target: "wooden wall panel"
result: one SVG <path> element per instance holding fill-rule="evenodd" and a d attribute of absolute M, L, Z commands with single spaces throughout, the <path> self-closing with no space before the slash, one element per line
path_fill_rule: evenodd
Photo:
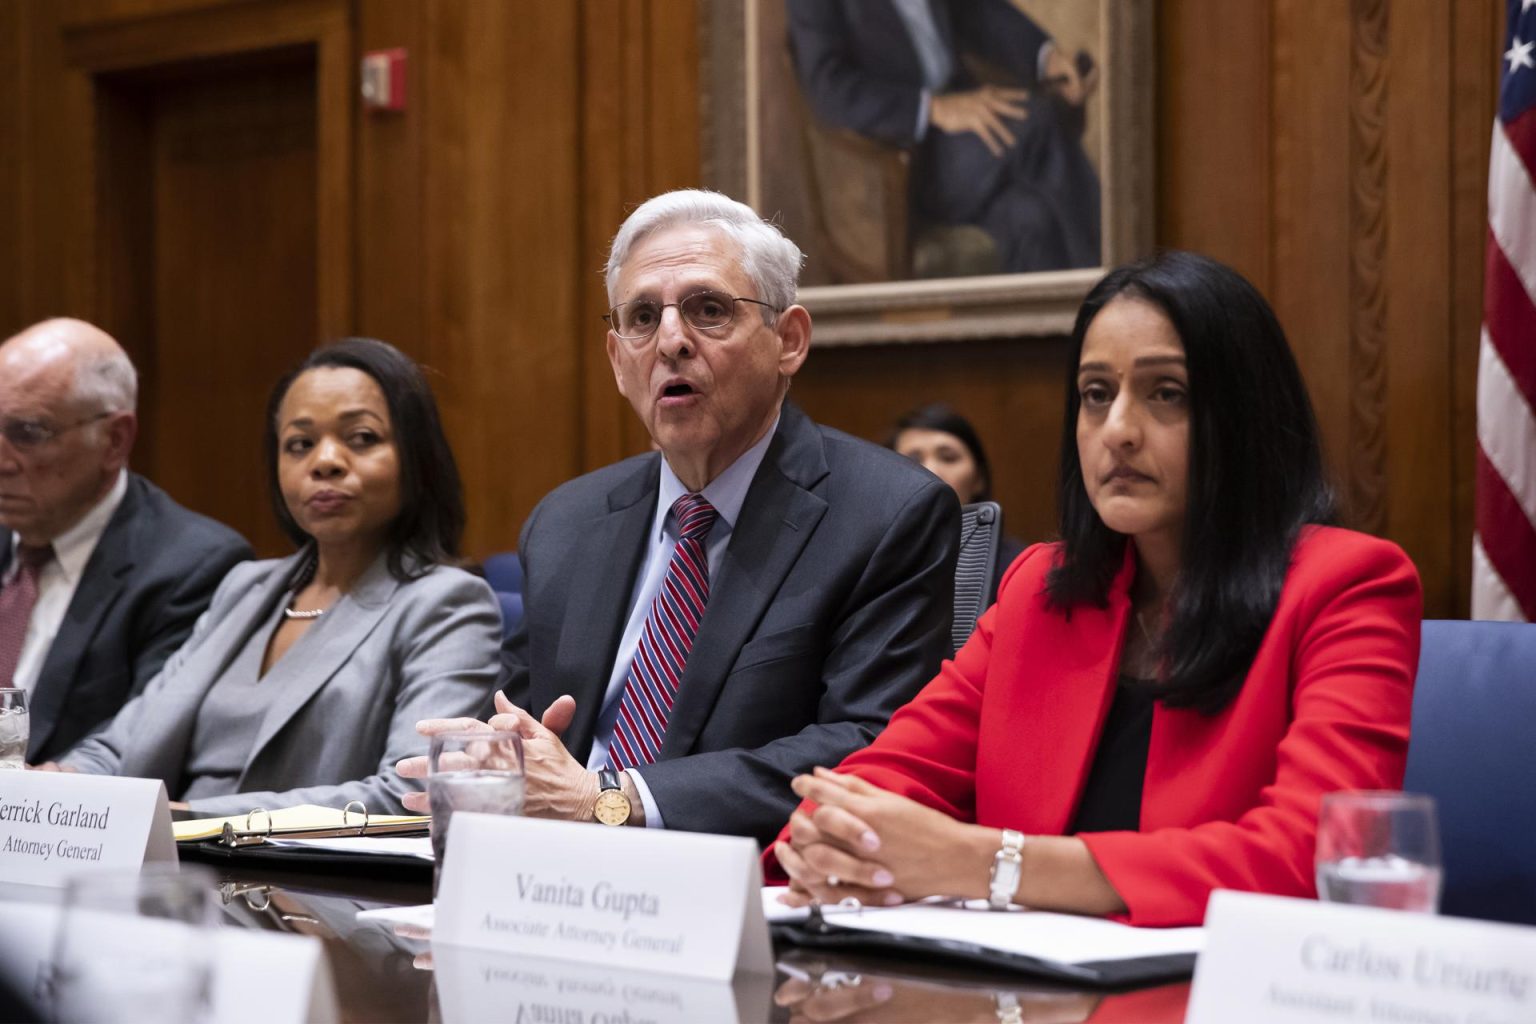
<path fill-rule="evenodd" d="M 427 357 L 441 372 L 439 392 L 446 422 L 471 494 L 468 549 L 479 554 L 515 546 L 517 530 L 538 498 L 580 470 L 581 403 L 576 346 L 580 264 L 579 129 L 580 21 L 573 4 L 451 3 L 427 7 L 425 88 L 426 147 L 423 166 L 426 231 Z M 368 234 L 375 244 L 391 244 L 386 225 L 371 225 Z"/>
<path fill-rule="evenodd" d="M 1005 532 L 1026 542 L 1050 539 L 1056 534 L 1055 479 L 1060 439 L 1068 344 L 1067 339 L 1033 339 L 1027 343 L 1005 340 L 969 343 L 865 348 L 815 348 L 792 387 L 791 397 L 815 419 L 869 440 L 884 443 L 897 416 L 927 401 L 947 401 L 977 423 L 993 472 L 994 496 L 1003 507 Z"/>
<path fill-rule="evenodd" d="M 1209 252 L 1234 266 L 1267 293 L 1272 283 L 1273 243 L 1271 223 L 1273 143 L 1270 60 L 1272 15 L 1268 3 L 1233 3 L 1228 0 L 1167 0 L 1159 6 L 1157 158 L 1157 233 L 1160 244 Z"/>
<path fill-rule="evenodd" d="M 139 418 L 148 427 L 146 453 L 156 456 L 145 471 L 191 508 L 240 527 L 260 555 L 274 556 L 291 549 L 266 507 L 262 420 L 269 387 L 311 348 L 319 303 L 316 63 L 311 59 L 216 77 L 200 76 L 158 87 L 145 101 L 152 106 L 154 335 L 155 371 Z M 238 263 L 206 258 L 230 237 L 240 238 L 245 258 Z M 218 437 L 219 458 L 208 457 L 212 437 Z"/>
<path fill-rule="evenodd" d="M 1451 303 L 1450 317 L 1451 371 L 1444 383 L 1450 393 L 1450 429 L 1453 453 L 1451 499 L 1453 589 L 1460 614 L 1465 614 L 1470 591 L 1476 437 L 1475 391 L 1483 290 L 1483 253 L 1487 235 L 1487 188 L 1490 139 L 1498 84 L 1499 54 L 1503 48 L 1503 4 L 1496 0 L 1466 0 L 1454 5 L 1451 21 L 1450 76 L 1449 187 L 1450 231 L 1443 243 L 1449 264 Z"/>
<path fill-rule="evenodd" d="M 402 112 L 359 112 L 356 127 L 356 185 L 354 197 L 357 232 L 354 299 L 357 334 L 378 337 L 421 357 L 425 353 L 428 332 L 425 264 L 426 220 L 424 201 L 427 152 L 426 113 L 426 6 L 418 3 L 372 3 L 357 8 L 356 35 L 358 53 L 402 47 L 407 52 L 406 109 Z"/>
<path fill-rule="evenodd" d="M 99 97 L 87 69 L 94 40 L 154 35 L 154 25 L 239 25 L 318 38 L 315 18 L 327 18 L 317 80 L 321 145 L 334 174 L 320 183 L 317 334 L 361 332 L 395 341 L 431 366 L 470 494 L 472 553 L 508 548 L 532 504 L 560 480 L 644 448 L 647 437 L 613 386 L 598 316 L 607 305 L 600 273 L 608 241 L 627 211 L 652 193 L 699 180 L 699 6 L 678 0 L 261 0 L 21 0 L 0 7 L 0 159 L 0 319 L 8 329 L 55 312 L 112 317 L 136 284 L 108 271 L 126 233 L 97 218 L 97 156 L 132 138 L 98 139 L 92 121 Z M 1389 0 L 1165 0 L 1159 6 L 1157 229 L 1159 243 L 1199 249 L 1236 265 L 1269 295 L 1287 328 L 1318 408 L 1330 463 L 1359 520 L 1404 544 L 1423 570 L 1431 614 L 1466 610 L 1477 320 L 1480 316 L 1485 174 L 1502 14 L 1498 0 L 1427 4 Z M 1020 534 L 1049 532 L 1051 472 L 1060 398 L 1060 339 L 815 351 L 793 393 L 814 415 L 859 434 L 879 436 L 895 413 L 929 397 L 962 404 L 992 446 L 1000 493 Z M 371 116 L 356 103 L 355 60 L 364 50 L 396 46 L 408 49 L 408 110 Z"/>
<path fill-rule="evenodd" d="M 1267 293 L 1290 337 L 1316 406 L 1327 454 L 1336 471 L 1347 454 L 1350 435 L 1349 331 L 1350 327 L 1350 6 L 1333 0 L 1277 0 L 1273 5 L 1272 205 L 1270 215 L 1274 249 L 1272 278 Z"/>
<path fill-rule="evenodd" d="M 1456 564 L 1469 558 L 1469 547 L 1453 537 L 1454 438 L 1451 419 L 1452 341 L 1450 314 L 1451 249 L 1447 243 L 1419 247 L 1414 240 L 1450 239 L 1450 196 L 1451 11 L 1447 5 L 1428 5 L 1414 17 L 1404 17 L 1401 6 L 1391 12 L 1387 41 L 1390 102 L 1384 140 L 1387 218 L 1381 268 L 1384 299 L 1382 345 L 1389 372 L 1381 416 L 1384 440 L 1391 450 L 1382 452 L 1382 531 L 1403 546 L 1418 565 L 1426 588 L 1426 605 L 1445 611 L 1457 606 Z M 1424 124 L 1440 125 L 1440 131 L 1423 131 Z"/>
<path fill-rule="evenodd" d="M 30 10 L 21 4 L 2 4 L 0 8 L 0 239 L 16 240 L 21 225 L 23 176 L 28 142 L 23 114 L 27 72 L 27 31 Z M 0 336 L 7 336 L 23 324 L 20 308 L 20 281 L 22 253 L 14 242 L 0 245 Z"/>

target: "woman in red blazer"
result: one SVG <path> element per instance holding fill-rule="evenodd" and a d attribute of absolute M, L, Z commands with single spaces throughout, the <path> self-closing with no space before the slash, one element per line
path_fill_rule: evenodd
<path fill-rule="evenodd" d="M 1029 548 L 1005 573 L 996 604 L 964 647 L 872 745 L 829 770 L 795 780 L 804 803 L 768 856 L 792 881 L 791 899 L 885 904 L 937 894 L 1019 902 L 1032 907 L 1116 916 L 1137 925 L 1197 925 L 1216 887 L 1313 897 L 1316 814 L 1321 794 L 1339 789 L 1397 789 L 1404 772 L 1422 610 L 1415 567 L 1394 544 L 1329 526 L 1333 513 L 1310 403 L 1280 326 L 1264 299 L 1233 270 L 1193 253 L 1171 252 L 1113 271 L 1090 293 L 1077 317 L 1060 474 L 1061 542 Z"/>

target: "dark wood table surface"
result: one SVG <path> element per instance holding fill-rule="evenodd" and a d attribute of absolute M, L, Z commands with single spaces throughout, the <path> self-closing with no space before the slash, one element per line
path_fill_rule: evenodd
<path fill-rule="evenodd" d="M 873 955 L 826 954 L 784 946 L 778 949 L 774 980 L 736 989 L 736 1003 L 740 1021 L 860 1021 L 969 1022 L 1028 1021 L 1156 1024 L 1183 1020 L 1188 994 L 1187 983 L 1108 993 L 1037 982 L 1004 973 Z M 387 926 L 355 920 L 359 909 L 420 904 L 430 900 L 429 874 L 304 873 L 226 864 L 213 866 L 228 924 L 315 936 L 326 943 L 344 1021 L 444 1021 L 444 998 L 438 990 L 428 938 L 397 934 Z M 560 1024 L 559 1007 L 546 1002 L 513 1007 L 497 1017 Z M 654 1017 L 636 1012 L 630 1024 Z M 592 1022 L 592 1014 L 564 1018 Z"/>

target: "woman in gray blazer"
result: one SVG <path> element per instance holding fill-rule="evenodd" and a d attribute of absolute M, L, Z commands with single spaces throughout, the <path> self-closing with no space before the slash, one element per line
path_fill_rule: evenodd
<path fill-rule="evenodd" d="M 419 785 L 399 778 L 393 767 L 400 758 L 426 752 L 416 720 L 444 713 L 469 716 L 483 706 L 495 682 L 500 635 L 500 609 L 487 583 L 455 567 L 465 517 L 460 479 L 429 387 L 416 364 L 385 342 L 353 338 L 319 349 L 275 388 L 264 430 L 275 513 L 300 550 L 287 558 L 241 564 L 227 575 L 190 638 L 155 678 L 104 727 L 60 759 L 61 770 L 165 779 L 170 794 L 201 814 L 220 816 L 307 803 L 339 807 L 360 799 L 371 813 L 401 813 L 403 794 Z"/>

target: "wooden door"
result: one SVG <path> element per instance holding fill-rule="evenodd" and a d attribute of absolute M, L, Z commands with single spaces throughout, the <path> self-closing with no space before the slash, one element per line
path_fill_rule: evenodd
<path fill-rule="evenodd" d="M 187 506 L 227 523 L 248 537 L 261 555 L 290 551 L 269 510 L 262 433 L 266 399 L 273 383 L 315 345 L 317 316 L 317 151 L 316 66 L 313 48 L 301 47 L 227 61 L 200 63 L 102 80 L 103 140 L 113 159 L 104 169 L 103 199 L 117 223 L 128 225 L 115 256 L 133 266 L 119 305 L 133 310 L 120 329 L 142 371 L 141 430 L 133 465 Z"/>

